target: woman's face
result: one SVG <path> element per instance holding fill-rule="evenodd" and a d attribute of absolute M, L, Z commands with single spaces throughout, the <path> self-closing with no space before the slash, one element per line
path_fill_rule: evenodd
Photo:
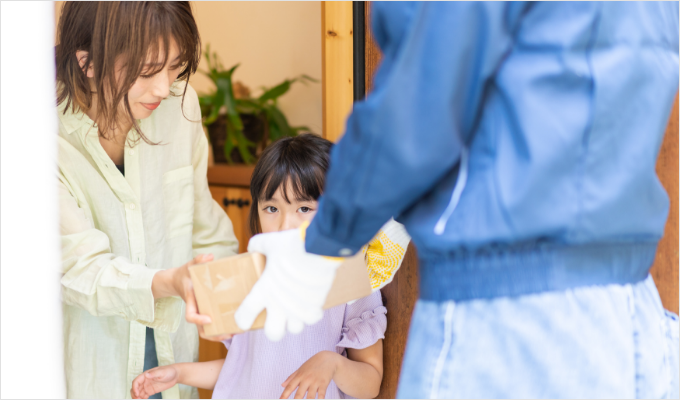
<path fill-rule="evenodd" d="M 171 86 L 175 81 L 181 71 L 181 66 L 179 63 L 179 50 L 175 41 L 171 40 L 169 47 L 169 54 L 168 61 L 162 70 L 152 75 L 147 74 L 151 71 L 155 71 L 154 64 L 156 60 L 150 58 L 144 66 L 141 75 L 137 78 L 127 94 L 132 114 L 135 119 L 144 119 L 149 117 L 153 111 L 159 106 L 161 101 L 169 95 Z M 76 55 L 83 67 L 88 52 L 78 51 Z M 86 72 L 88 78 L 94 78 L 94 69 L 96 66 L 91 65 Z M 116 65 L 118 71 L 123 71 L 124 60 L 117 60 Z M 124 104 L 120 104 L 121 111 L 123 111 Z"/>
<path fill-rule="evenodd" d="M 134 119 L 144 119 L 150 116 L 153 111 L 159 106 L 161 101 L 169 95 L 170 88 L 177 78 L 181 70 L 181 66 L 179 63 L 179 50 L 176 43 L 173 39 L 169 47 L 169 54 L 168 61 L 162 70 L 153 75 L 147 75 L 148 71 L 156 70 L 151 62 L 146 63 L 141 74 L 128 92 L 128 98 Z"/>
<path fill-rule="evenodd" d="M 301 201 L 294 199 L 292 195 L 294 192 L 289 181 L 286 190 L 292 203 L 289 203 L 285 200 L 281 185 L 271 199 L 272 200 L 260 202 L 258 212 L 260 225 L 264 234 L 265 233 L 280 231 L 298 228 L 304 221 L 311 221 L 316 213 L 318 202 L 313 200 Z"/>

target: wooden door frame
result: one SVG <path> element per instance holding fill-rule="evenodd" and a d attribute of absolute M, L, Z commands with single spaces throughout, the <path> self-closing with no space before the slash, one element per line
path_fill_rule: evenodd
<path fill-rule="evenodd" d="M 331 2 L 321 1 L 322 37 L 322 95 L 323 137 L 335 142 L 339 139 L 344 131 L 346 118 L 351 112 L 354 99 L 354 66 L 353 5 L 351 1 L 335 1 Z"/>
<path fill-rule="evenodd" d="M 365 57 L 367 25 L 366 18 L 368 2 L 360 1 L 351 1 L 329 2 L 322 1 L 321 5 L 322 19 L 322 84 L 323 136 L 332 141 L 337 141 L 344 131 L 346 118 L 351 111 L 352 103 L 364 99 L 366 91 L 366 61 Z"/>

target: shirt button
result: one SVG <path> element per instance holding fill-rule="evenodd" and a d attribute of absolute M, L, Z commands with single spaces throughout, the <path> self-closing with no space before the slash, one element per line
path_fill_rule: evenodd
<path fill-rule="evenodd" d="M 135 208 L 135 203 L 134 205 L 133 203 L 129 205 L 129 209 L 132 210 L 136 209 Z"/>
<path fill-rule="evenodd" d="M 134 155 L 135 153 L 136 152 L 132 149 L 130 149 L 129 152 L 130 155 Z"/>
<path fill-rule="evenodd" d="M 340 256 L 344 257 L 352 255 L 352 251 L 348 248 L 344 248 L 340 250 L 339 253 Z"/>

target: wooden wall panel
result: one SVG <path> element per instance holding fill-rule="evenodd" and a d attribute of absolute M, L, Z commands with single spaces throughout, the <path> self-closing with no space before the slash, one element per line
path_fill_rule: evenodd
<path fill-rule="evenodd" d="M 368 95 L 372 89 L 373 77 L 381 60 L 381 52 L 374 38 L 371 28 L 370 21 L 371 19 L 370 2 L 365 2 L 365 31 L 366 35 L 365 46 L 365 80 L 366 94 Z"/>
<path fill-rule="evenodd" d="M 340 138 L 345 128 L 345 122 L 352 109 L 353 99 L 353 11 L 351 1 L 323 1 L 321 10 L 322 14 L 322 90 L 323 136 L 327 139 L 335 142 Z"/>
<path fill-rule="evenodd" d="M 403 263 L 390 284 L 386 285 L 381 291 L 384 305 L 387 309 L 387 328 L 383 348 L 383 379 L 379 394 L 376 398 L 383 399 L 392 399 L 396 397 L 400 373 L 414 307 L 418 297 L 418 270 L 417 251 L 412 242 L 408 248 Z"/>
<path fill-rule="evenodd" d="M 678 287 L 679 275 L 678 270 L 679 262 L 678 247 L 679 243 L 678 224 L 679 220 L 678 209 L 679 205 L 678 200 L 679 168 L 678 133 L 678 95 L 675 101 L 657 162 L 656 171 L 670 199 L 670 210 L 663 237 L 660 242 L 651 272 L 660 294 L 661 299 L 665 308 L 678 314 L 679 302 L 679 291 Z"/>

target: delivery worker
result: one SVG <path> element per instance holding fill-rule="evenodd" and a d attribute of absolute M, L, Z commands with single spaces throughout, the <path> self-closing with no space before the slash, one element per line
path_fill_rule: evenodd
<path fill-rule="evenodd" d="M 268 332 L 273 338 L 286 329 L 293 333 L 316 321 L 340 258 L 356 253 L 392 215 L 404 224 L 418 249 L 421 293 L 412 320 L 398 395 L 406 398 L 467 397 L 678 397 L 678 318 L 664 311 L 649 272 L 668 213 L 669 201 L 655 173 L 655 162 L 678 87 L 678 2 L 622 3 L 571 2 L 561 3 L 387 3 L 373 2 L 373 30 L 384 57 L 375 79 L 375 89 L 366 100 L 355 104 L 343 138 L 334 149 L 326 186 L 316 217 L 305 232 L 290 231 L 254 236 L 248 249 L 265 253 L 269 262 L 263 276 L 237 313 L 237 322 L 246 329 L 261 309 L 268 308 Z"/>

